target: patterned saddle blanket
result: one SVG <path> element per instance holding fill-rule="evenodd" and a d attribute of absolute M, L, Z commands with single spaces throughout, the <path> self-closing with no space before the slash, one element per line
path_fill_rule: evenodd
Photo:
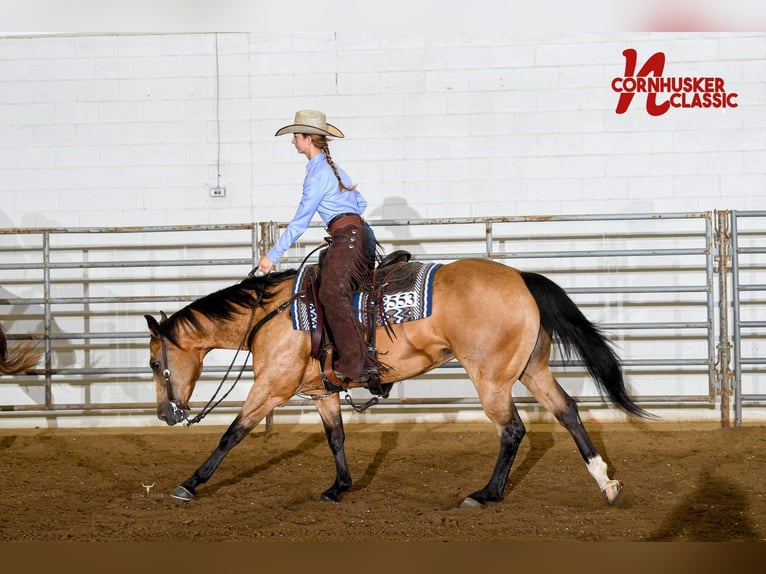
<path fill-rule="evenodd" d="M 435 272 L 442 264 L 436 263 L 409 262 L 394 267 L 391 271 L 384 269 L 376 270 L 376 282 L 382 282 L 383 294 L 382 305 L 376 314 L 376 322 L 378 326 L 397 324 L 422 319 L 431 315 L 433 283 Z M 292 323 L 295 330 L 316 331 L 318 321 L 316 302 L 306 295 L 310 290 L 305 288 L 306 279 L 317 274 L 318 265 L 304 266 L 297 274 L 293 288 L 294 296 L 303 291 L 302 295 L 296 297 L 291 304 Z M 368 299 L 373 296 L 369 291 L 355 293 L 354 302 L 358 320 L 364 324 L 366 310 L 370 308 Z"/>

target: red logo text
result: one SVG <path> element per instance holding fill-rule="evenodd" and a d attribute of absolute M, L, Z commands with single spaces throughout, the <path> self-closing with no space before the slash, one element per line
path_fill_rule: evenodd
<path fill-rule="evenodd" d="M 671 107 L 684 109 L 701 108 L 738 108 L 738 93 L 726 92 L 724 79 L 719 77 L 664 77 L 665 55 L 662 51 L 654 54 L 636 71 L 638 61 L 636 49 L 627 49 L 622 52 L 625 57 L 625 71 L 623 76 L 614 78 L 611 83 L 612 90 L 620 95 L 615 112 L 620 115 L 626 112 L 637 94 L 646 95 L 646 112 L 653 116 L 664 115 Z"/>

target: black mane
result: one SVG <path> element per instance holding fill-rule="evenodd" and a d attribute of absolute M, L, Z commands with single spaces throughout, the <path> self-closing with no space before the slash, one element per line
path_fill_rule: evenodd
<path fill-rule="evenodd" d="M 177 344 L 176 336 L 180 329 L 190 329 L 198 333 L 202 328 L 199 318 L 204 317 L 214 321 L 231 319 L 240 307 L 252 308 L 259 299 L 261 303 L 267 303 L 273 296 L 272 288 L 292 278 L 297 274 L 297 270 L 292 269 L 256 277 L 249 277 L 238 283 L 202 297 L 192 302 L 169 317 L 161 326 L 164 335 L 173 343 Z"/>

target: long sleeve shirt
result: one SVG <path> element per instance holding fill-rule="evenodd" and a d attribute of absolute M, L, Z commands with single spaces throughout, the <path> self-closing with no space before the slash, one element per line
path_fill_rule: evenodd
<path fill-rule="evenodd" d="M 361 215 L 367 207 L 367 202 L 358 190 L 348 191 L 339 187 L 338 181 L 324 153 L 319 153 L 310 160 L 306 167 L 306 174 L 303 184 L 302 196 L 295 214 L 275 245 L 267 254 L 268 259 L 276 263 L 291 246 L 298 240 L 308 227 L 314 214 L 318 213 L 326 225 L 334 216 L 344 213 L 355 213 Z M 352 187 L 351 178 L 336 164 L 338 172 L 345 186 Z"/>

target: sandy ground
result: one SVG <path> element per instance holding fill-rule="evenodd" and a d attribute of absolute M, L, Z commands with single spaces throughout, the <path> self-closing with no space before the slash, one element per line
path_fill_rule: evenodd
<path fill-rule="evenodd" d="M 491 424 L 446 424 L 347 425 L 346 449 L 355 483 L 339 504 L 318 502 L 318 495 L 334 481 L 334 464 L 320 425 L 278 425 L 268 434 L 261 426 L 230 453 L 209 483 L 200 487 L 197 498 L 187 503 L 170 498 L 169 492 L 197 468 L 216 445 L 224 427 L 60 430 L 0 430 L 0 541 L 280 541 L 303 542 L 336 541 L 620 541 L 764 541 L 766 536 L 765 464 L 766 427 L 756 426 L 731 429 L 651 423 L 586 425 L 612 474 L 624 484 L 624 494 L 615 507 L 606 505 L 567 432 L 554 425 L 529 425 L 502 501 L 475 510 L 457 507 L 466 495 L 487 483 L 499 445 Z"/>

